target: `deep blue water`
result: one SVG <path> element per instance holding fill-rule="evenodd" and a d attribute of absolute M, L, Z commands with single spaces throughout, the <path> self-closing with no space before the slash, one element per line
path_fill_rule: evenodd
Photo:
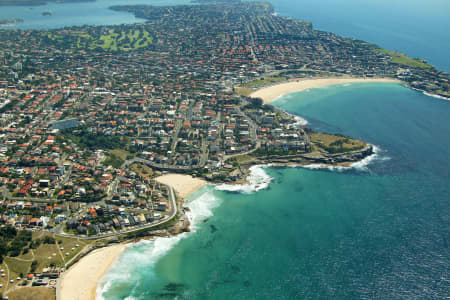
<path fill-rule="evenodd" d="M 425 58 L 428 62 L 442 70 L 450 73 L 450 60 L 448 56 L 450 49 L 450 0 L 430 0 L 425 2 L 420 0 L 380 0 L 372 1 L 350 0 L 270 0 L 274 5 L 277 12 L 281 15 L 312 21 L 313 25 L 316 29 L 328 31 L 348 37 L 360 39 L 377 44 L 382 47 L 392 50 L 403 52 L 412 57 Z"/>
<path fill-rule="evenodd" d="M 366 166 L 360 164 L 349 170 L 286 168 L 257 169 L 260 178 L 262 171 L 274 179 L 267 189 L 249 193 L 230 193 L 207 186 L 190 197 L 196 232 L 179 237 L 140 243 L 126 251 L 100 284 L 99 293 L 106 299 L 233 299 L 441 299 L 448 297 L 450 257 L 449 246 L 450 230 L 450 107 L 448 102 L 432 98 L 395 84 L 376 83 L 333 86 L 289 95 L 277 101 L 276 105 L 288 111 L 305 117 L 313 128 L 362 138 L 380 147 L 378 155 Z"/>
<path fill-rule="evenodd" d="M 286 96 L 277 102 L 279 107 L 305 117 L 315 129 L 349 135 L 375 144 L 381 149 L 377 157 L 366 167 L 356 167 L 347 171 L 315 170 L 290 168 L 280 169 L 268 168 L 263 170 L 274 180 L 267 189 L 247 194 L 231 193 L 207 186 L 190 197 L 196 232 L 178 237 L 140 243 L 127 250 L 102 281 L 99 292 L 106 299 L 171 299 L 176 297 L 190 299 L 442 299 L 449 296 L 450 182 L 450 103 L 431 98 L 395 84 L 354 84 L 317 89 Z M 302 0 L 271 0 L 279 14 L 313 21 L 315 28 L 369 41 L 386 48 L 425 58 L 440 69 L 450 71 L 449 48 L 450 2 L 446 0 L 417 1 Z M 0 19 L 25 18 L 20 28 L 58 28 L 71 25 L 132 23 L 140 21 L 130 14 L 113 12 L 107 9 L 109 5 L 138 3 L 161 4 L 177 4 L 185 1 L 99 0 L 93 3 L 75 4 L 51 4 L 40 7 L 1 7 Z M 53 17 L 41 17 L 42 11 L 52 11 Z"/>

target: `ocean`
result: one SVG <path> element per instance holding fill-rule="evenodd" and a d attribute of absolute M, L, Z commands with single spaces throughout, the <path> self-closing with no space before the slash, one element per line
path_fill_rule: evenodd
<path fill-rule="evenodd" d="M 275 106 L 305 118 L 315 130 L 344 134 L 367 141 L 377 146 L 376 155 L 349 168 L 279 168 L 260 166 L 252 168 L 251 184 L 239 187 L 221 186 L 207 186 L 190 195 L 187 204 L 191 209 L 192 232 L 173 237 L 140 242 L 127 249 L 100 282 L 97 293 L 99 299 L 361 299 L 441 299 L 449 297 L 450 285 L 450 204 L 450 102 L 433 98 L 392 83 L 362 83 L 324 87 L 287 95 L 276 101 Z M 315 28 L 376 43 L 383 47 L 426 59 L 440 69 L 450 71 L 449 49 L 450 3 L 446 0 L 419 1 L 301 0 L 272 0 L 278 14 L 312 21 Z M 109 11 L 109 5 L 146 3 L 156 5 L 183 4 L 189 1 L 98 0 L 94 2 L 74 4 L 50 4 L 38 7 L 0 7 L 0 19 L 24 18 L 25 22 L 16 26 L 22 29 L 43 29 L 85 24 L 106 25 L 141 22 L 130 14 Z M 42 17 L 43 11 L 52 11 L 53 17 Z"/>
<path fill-rule="evenodd" d="M 276 106 L 306 119 L 315 130 L 345 134 L 377 145 L 376 155 L 347 169 L 255 167 L 252 172 L 251 185 L 239 187 L 206 186 L 188 198 L 194 232 L 174 237 L 141 242 L 127 249 L 102 280 L 97 291 L 98 299 L 441 299 L 449 296 L 450 284 L 449 220 L 450 168 L 450 107 L 448 102 L 426 96 L 397 84 L 372 83 L 331 86 L 288 95 L 275 102 Z M 303 1 L 273 0 L 278 14 L 312 21 L 315 28 L 376 43 L 383 47 L 404 52 L 412 56 L 423 57 L 440 69 L 450 71 L 448 29 L 448 2 L 438 1 L 426 6 L 416 1 L 378 1 L 374 4 L 358 1 Z"/>
<path fill-rule="evenodd" d="M 98 289 L 98 299 L 442 299 L 449 296 L 450 241 L 450 106 L 447 101 L 429 97 L 394 83 L 358 83 L 313 89 L 285 96 L 275 102 L 276 106 L 306 119 L 314 129 L 343 134 L 363 139 L 377 146 L 376 154 L 363 162 L 354 164 L 351 168 L 322 168 L 315 166 L 304 168 L 278 168 L 261 166 L 253 168 L 251 185 L 237 187 L 221 186 L 206 186 L 187 199 L 194 232 L 175 237 L 141 242 L 127 249 L 102 280 Z"/>
<path fill-rule="evenodd" d="M 442 70 L 450 73 L 450 61 L 448 57 L 448 52 L 450 48 L 450 0 L 431 0 L 426 2 L 419 0 L 380 0 L 372 1 L 350 0 L 270 0 L 279 15 L 292 17 L 311 21 L 315 29 L 329 31 L 347 37 L 355 38 L 371 42 L 387 49 L 404 53 L 411 57 L 418 57 L 426 59 L 429 63 Z"/>

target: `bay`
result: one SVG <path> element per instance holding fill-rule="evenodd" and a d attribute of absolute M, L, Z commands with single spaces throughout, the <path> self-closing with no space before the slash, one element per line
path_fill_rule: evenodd
<path fill-rule="evenodd" d="M 390 299 L 420 298 L 435 299 L 446 297 L 449 287 L 450 256 L 448 250 L 450 219 L 449 199 L 450 187 L 450 107 L 446 101 L 431 98 L 397 84 L 375 83 L 363 83 L 314 89 L 285 96 L 275 103 L 278 107 L 306 118 L 315 129 L 341 133 L 355 137 L 361 137 L 379 147 L 378 155 L 367 165 L 359 164 L 348 170 L 289 168 L 259 168 L 274 180 L 265 189 L 257 192 L 235 193 L 216 190 L 213 186 L 206 187 L 190 197 L 195 232 L 174 238 L 140 243 L 126 251 L 101 282 L 98 298 L 113 299 L 218 299 Z"/>
<path fill-rule="evenodd" d="M 132 13 L 114 11 L 109 9 L 110 6 L 119 5 L 133 5 L 142 4 L 159 6 L 166 5 L 190 4 L 190 0 L 97 0 L 91 2 L 67 3 L 49 2 L 45 5 L 37 6 L 0 6 L 0 19 L 9 19 L 22 18 L 25 22 L 12 25 L 0 27 L 10 29 L 55 29 L 73 26 L 94 25 L 110 25 L 129 24 L 145 22 L 145 19 L 136 18 Z M 43 16 L 42 12 L 51 12 L 52 16 Z"/>
<path fill-rule="evenodd" d="M 191 195 L 189 204 L 193 213 L 194 232 L 167 239 L 139 243 L 127 249 L 103 279 L 98 290 L 99 299 L 170 299 L 177 298 L 198 299 L 300 299 L 304 298 L 365 299 L 443 298 L 449 295 L 449 258 L 450 126 L 450 110 L 448 102 L 431 98 L 396 84 L 352 84 L 315 89 L 282 97 L 275 105 L 306 118 L 314 129 L 344 134 L 371 142 L 379 147 L 378 155 L 367 165 L 358 165 L 350 170 L 340 170 L 288 168 L 261 168 L 256 170 L 263 181 L 269 176 L 273 181 L 264 190 L 248 193 L 231 193 L 208 186 Z M 449 2 L 444 0 L 434 0 L 424 3 L 416 0 L 380 1 L 335 0 L 313 1 L 271 0 L 278 14 L 312 21 L 315 28 L 375 43 L 383 47 L 426 59 L 438 68 L 449 71 L 450 65 L 447 54 L 450 44 Z M 37 7 L 1 7 L 0 19 L 23 18 L 26 22 L 7 28 L 46 29 L 78 25 L 107 25 L 142 22 L 131 14 L 108 10 L 110 5 L 133 4 L 171 5 L 188 3 L 186 1 L 98 0 L 94 2 L 71 4 L 54 3 Z M 44 11 L 53 12 L 51 17 L 41 16 Z"/>

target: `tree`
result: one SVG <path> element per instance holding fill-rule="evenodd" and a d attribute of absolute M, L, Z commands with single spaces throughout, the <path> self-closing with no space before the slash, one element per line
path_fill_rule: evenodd
<path fill-rule="evenodd" d="M 259 98 L 248 98 L 248 99 L 251 104 L 252 105 L 257 107 L 261 107 L 264 103 L 263 99 Z"/>
<path fill-rule="evenodd" d="M 33 260 L 30 267 L 30 272 L 33 273 L 34 273 L 38 265 L 38 261 L 37 260 Z"/>

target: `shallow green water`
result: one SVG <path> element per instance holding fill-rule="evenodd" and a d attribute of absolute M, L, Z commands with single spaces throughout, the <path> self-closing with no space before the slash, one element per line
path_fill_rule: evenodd
<path fill-rule="evenodd" d="M 272 182 L 266 189 L 250 193 L 250 187 L 243 187 L 244 193 L 221 191 L 207 186 L 190 197 L 195 232 L 174 238 L 141 243 L 127 250 L 103 280 L 98 292 L 106 299 L 272 299 L 381 299 L 442 298 L 449 295 L 449 256 L 450 128 L 450 106 L 448 102 L 427 97 L 396 84 L 353 84 L 312 90 L 283 97 L 276 104 L 282 108 L 305 117 L 314 128 L 362 138 L 380 147 L 378 153 L 367 166 L 360 164 L 349 170 L 313 170 L 297 168 L 256 168 L 253 180 L 264 182 L 270 175 Z"/>

